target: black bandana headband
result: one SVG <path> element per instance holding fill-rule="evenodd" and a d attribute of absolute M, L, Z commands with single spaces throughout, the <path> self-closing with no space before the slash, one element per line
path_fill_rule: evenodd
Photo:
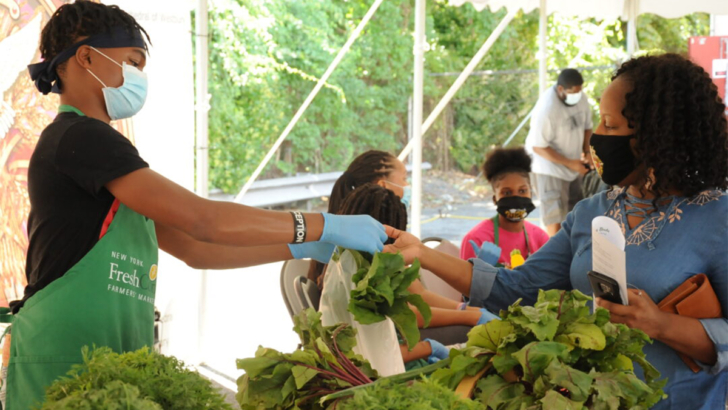
<path fill-rule="evenodd" d="M 92 36 L 76 43 L 60 53 L 51 60 L 47 60 L 37 63 L 28 66 L 31 78 L 35 83 L 37 89 L 45 95 L 51 92 L 60 93 L 60 89 L 58 83 L 59 78 L 55 68 L 73 56 L 80 47 L 86 45 L 98 48 L 111 48 L 134 47 L 142 48 L 147 51 L 147 46 L 139 29 L 130 30 L 123 27 L 114 27 L 110 31 Z"/>

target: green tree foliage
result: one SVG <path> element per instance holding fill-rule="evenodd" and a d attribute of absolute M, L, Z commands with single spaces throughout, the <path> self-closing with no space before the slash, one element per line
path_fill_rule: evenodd
<path fill-rule="evenodd" d="M 213 0 L 210 12 L 211 39 L 210 44 L 210 183 L 230 193 L 238 190 L 274 143 L 370 6 L 372 0 L 298 1 L 272 0 Z M 407 104 L 412 92 L 413 0 L 386 0 L 297 125 L 262 177 L 266 178 L 301 172 L 323 172 L 344 169 L 355 155 L 372 148 L 397 152 L 407 140 L 408 119 Z M 425 159 L 442 168 L 452 164 L 466 171 L 478 166 L 491 146 L 503 143 L 536 102 L 538 92 L 538 12 L 517 15 L 476 70 L 499 71 L 495 74 L 472 76 L 430 130 L 425 141 Z M 425 91 L 425 118 L 457 77 L 430 74 L 461 71 L 504 16 L 505 10 L 477 12 L 472 6 L 452 7 L 444 0 L 428 2 L 426 70 Z M 556 15 L 549 16 L 548 68 L 550 81 L 554 81 L 561 67 L 606 67 L 584 71 L 586 92 L 595 108 L 616 64 L 624 58 L 626 26 L 618 21 L 580 20 Z M 638 17 L 640 48 L 686 53 L 688 36 L 708 34 L 707 15 L 699 14 L 668 20 L 650 14 Z M 528 126 L 517 135 L 515 143 L 524 141 Z"/>
<path fill-rule="evenodd" d="M 211 101 L 210 124 L 210 156 L 212 185 L 234 192 L 251 173 L 287 124 L 369 7 L 369 1 L 300 2 L 251 0 L 247 1 L 217 1 L 211 12 L 213 30 L 210 61 Z M 409 5 L 396 1 L 386 1 L 380 8 L 377 18 L 372 21 L 289 136 L 294 163 L 286 163 L 282 156 L 269 167 L 269 175 L 297 172 L 321 172 L 344 168 L 355 155 L 370 147 L 393 151 L 406 139 L 407 100 L 411 92 L 411 59 L 412 40 L 409 34 Z"/>

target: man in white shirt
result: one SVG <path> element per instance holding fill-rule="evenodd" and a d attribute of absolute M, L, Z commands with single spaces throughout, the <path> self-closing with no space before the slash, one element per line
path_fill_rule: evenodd
<path fill-rule="evenodd" d="M 529 133 L 526 140 L 526 149 L 533 154 L 532 170 L 533 174 L 533 182 L 538 197 L 541 202 L 541 218 L 550 236 L 556 235 L 567 214 L 582 197 L 581 188 L 581 177 L 589 171 L 587 164 L 591 164 L 589 142 L 592 131 L 592 116 L 589 104 L 582 92 L 583 78 L 577 70 L 565 69 L 560 74 L 556 85 L 543 93 L 536 105 L 531 120 Z"/>

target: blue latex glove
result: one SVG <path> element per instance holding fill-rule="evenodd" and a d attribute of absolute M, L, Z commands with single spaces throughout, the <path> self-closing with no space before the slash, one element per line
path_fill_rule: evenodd
<path fill-rule="evenodd" d="M 307 242 L 299 244 L 289 244 L 288 246 L 294 259 L 301 259 L 310 258 L 325 264 L 329 262 L 332 255 L 335 249 L 335 245 L 327 242 Z"/>
<path fill-rule="evenodd" d="M 424 341 L 429 342 L 431 346 L 432 353 L 427 360 L 429 364 L 432 364 L 449 357 L 449 349 L 439 342 L 431 339 L 424 339 Z"/>
<path fill-rule="evenodd" d="M 494 244 L 489 242 L 483 242 L 479 248 L 475 241 L 471 240 L 469 242 L 472 247 L 477 258 L 482 260 L 491 265 L 495 265 L 497 264 L 502 252 L 501 248 Z"/>
<path fill-rule="evenodd" d="M 372 253 L 383 250 L 383 244 L 388 238 L 383 225 L 368 215 L 336 215 L 323 213 L 324 221 L 324 226 L 320 241 L 329 243 L 346 248 Z"/>
<path fill-rule="evenodd" d="M 481 307 L 480 312 L 481 310 L 481 316 L 477 324 L 478 325 L 486 324 L 492 320 L 496 319 L 500 319 L 500 317 L 499 316 L 492 313 L 486 309 Z"/>

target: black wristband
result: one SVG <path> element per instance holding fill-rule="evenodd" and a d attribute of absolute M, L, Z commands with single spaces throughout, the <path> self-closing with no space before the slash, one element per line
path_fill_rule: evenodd
<path fill-rule="evenodd" d="M 291 213 L 293 217 L 294 225 L 294 236 L 292 244 L 297 244 L 304 243 L 306 239 L 307 233 L 307 227 L 305 218 L 301 212 L 297 211 L 293 211 L 289 213 Z"/>

